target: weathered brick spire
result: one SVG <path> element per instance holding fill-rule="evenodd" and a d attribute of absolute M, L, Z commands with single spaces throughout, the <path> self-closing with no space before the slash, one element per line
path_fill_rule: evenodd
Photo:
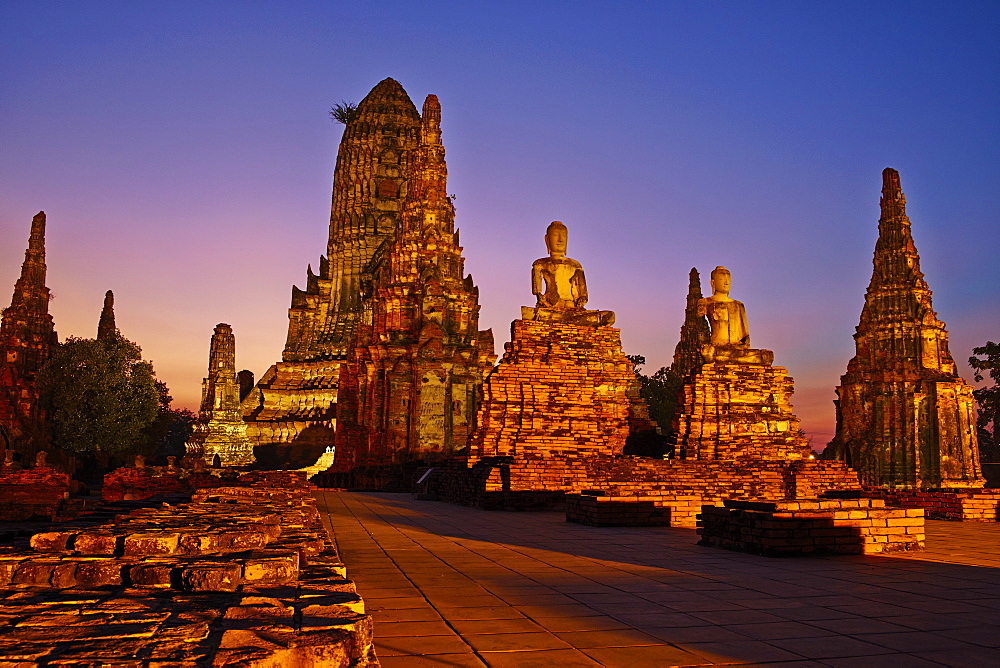
<path fill-rule="evenodd" d="M 376 255 L 382 257 L 398 229 L 403 201 L 407 193 L 413 153 L 419 147 L 421 120 L 413 103 L 398 82 L 389 77 L 376 85 L 358 105 L 355 114 L 347 121 L 341 138 L 334 175 L 327 255 L 320 257 L 317 273 L 309 266 L 304 289 L 292 288 L 288 333 L 281 361 L 269 368 L 243 402 L 251 440 L 265 448 L 257 452 L 267 466 L 297 469 L 312 464 L 333 442 L 340 366 L 345 359 L 361 315 L 363 297 L 371 292 L 371 277 Z"/>
<path fill-rule="evenodd" d="M 207 377 L 203 381 L 203 388 L 198 420 L 187 448 L 189 454 L 204 457 L 210 464 L 217 454 L 222 465 L 242 465 L 252 463 L 254 459 L 252 446 L 248 440 L 240 406 L 240 385 L 237 375 L 235 361 L 235 338 L 230 324 L 220 323 L 215 327 L 211 342 Z"/>
<path fill-rule="evenodd" d="M 50 293 L 46 286 L 45 239 L 46 216 L 43 211 L 33 217 L 29 239 L 20 276 L 15 284 L 10 306 L 3 310 L 0 326 L 0 447 L 16 446 L 27 454 L 39 448 L 43 416 L 38 406 L 35 377 L 42 364 L 49 358 L 52 346 L 58 343 L 52 316 L 48 312 Z"/>
<path fill-rule="evenodd" d="M 851 363 L 855 369 L 885 369 L 888 363 L 900 368 L 936 370 L 948 375 L 955 375 L 955 364 L 948 350 L 945 324 L 938 319 L 931 303 L 931 292 L 920 269 L 919 257 L 911 233 L 911 224 L 905 212 L 905 197 L 901 190 L 898 171 L 887 167 L 883 172 L 883 181 L 879 235 L 874 254 L 874 269 L 855 338 L 858 344 L 858 354 Z M 880 349 L 879 341 L 889 338 L 902 347 L 892 350 Z"/>
<path fill-rule="evenodd" d="M 329 238 L 326 257 L 321 257 L 317 275 L 309 267 L 305 291 L 293 287 L 289 330 L 283 357 L 285 361 L 343 360 L 360 312 L 363 293 L 363 272 L 378 248 L 392 236 L 399 224 L 399 214 L 409 178 L 412 152 L 419 146 L 420 116 L 402 86 L 395 79 L 387 78 L 379 83 L 358 105 L 354 118 L 347 123 L 340 144 L 334 176 Z"/>
<path fill-rule="evenodd" d="M 98 327 L 97 336 L 97 340 L 104 340 L 113 339 L 117 332 L 114 310 L 114 296 L 112 291 L 108 290 L 105 295 L 103 307 Z"/>
<path fill-rule="evenodd" d="M 428 95 L 423 106 L 419 149 L 414 152 L 409 190 L 401 212 L 401 226 L 392 243 L 374 257 L 370 271 L 373 291 L 364 303 L 363 323 L 357 331 L 357 341 L 341 371 L 335 469 L 344 470 L 359 466 L 377 466 L 449 455 L 466 444 L 482 380 L 494 362 L 492 331 L 478 331 L 478 293 L 471 276 L 466 276 L 458 232 L 454 228 L 454 208 L 447 194 L 447 169 L 441 135 L 441 108 L 436 96 Z"/>
<path fill-rule="evenodd" d="M 698 301 L 703 298 L 699 272 L 696 268 L 692 268 L 689 275 L 689 290 L 686 301 L 685 320 L 681 328 L 679 342 L 675 348 L 672 367 L 673 371 L 682 377 L 686 377 L 693 370 L 700 367 L 703 363 L 702 352 L 703 346 L 709 342 L 710 334 L 708 324 L 705 317 L 698 315 Z"/>
<path fill-rule="evenodd" d="M 883 173 L 879 237 L 875 247 L 873 273 L 855 336 L 856 354 L 849 363 L 838 390 L 838 432 L 823 456 L 844 460 L 859 471 L 863 484 L 903 488 L 972 487 L 982 486 L 976 441 L 972 389 L 956 374 L 955 363 L 949 351 L 947 330 L 932 308 L 931 292 L 921 271 L 897 171 L 888 167 Z"/>

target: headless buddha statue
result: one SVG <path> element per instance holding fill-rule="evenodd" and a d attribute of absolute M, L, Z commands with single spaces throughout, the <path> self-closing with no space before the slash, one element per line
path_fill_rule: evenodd
<path fill-rule="evenodd" d="M 537 299 L 535 307 L 522 307 L 522 318 L 526 320 L 554 321 L 582 325 L 612 325 L 616 315 L 610 311 L 585 310 L 588 297 L 585 275 L 581 263 L 566 256 L 568 229 L 562 222 L 555 221 L 547 227 L 545 239 L 549 256 L 535 261 L 532 266 L 532 291 Z"/>
<path fill-rule="evenodd" d="M 702 353 L 705 362 L 727 362 L 769 364 L 773 363 L 773 351 L 750 348 L 750 339 L 744 303 L 729 297 L 731 282 L 731 273 L 724 266 L 718 266 L 711 274 L 712 295 L 698 301 L 698 316 L 707 316 L 711 330 L 710 343 L 703 346 Z"/>

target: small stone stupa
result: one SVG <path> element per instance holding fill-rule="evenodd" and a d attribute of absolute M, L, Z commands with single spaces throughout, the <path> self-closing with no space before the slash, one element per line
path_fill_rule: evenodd
<path fill-rule="evenodd" d="M 628 395 L 635 381 L 633 367 L 622 351 L 619 330 L 610 326 L 614 321 L 613 311 L 587 310 L 587 284 L 580 263 L 566 256 L 567 227 L 559 221 L 548 226 L 545 238 L 550 256 L 535 261 L 532 268 L 532 289 L 537 298 L 535 307 L 522 307 L 522 318 L 511 323 L 511 339 L 498 366 L 484 383 L 483 401 L 477 414 L 477 428 L 470 441 L 470 464 L 483 457 L 504 456 L 543 458 L 552 456 L 621 455 L 629 432 L 629 417 L 634 403 L 642 400 Z M 644 403 L 634 411 L 646 416 Z"/>
<path fill-rule="evenodd" d="M 198 419 L 191 437 L 186 447 L 188 454 L 201 458 L 210 463 L 217 461 L 224 466 L 238 466 L 251 464 L 255 461 L 252 445 L 247 436 L 247 426 L 243 419 L 240 403 L 240 386 L 235 367 L 235 337 L 230 325 L 221 322 L 215 328 L 211 343 L 208 374 L 203 381 L 203 390 Z"/>
<path fill-rule="evenodd" d="M 781 460 L 804 459 L 814 456 L 799 428 L 799 419 L 793 414 L 790 402 L 794 384 L 784 368 L 772 366 L 773 351 L 751 348 L 748 322 L 744 305 L 730 296 L 731 273 L 720 265 L 711 274 L 712 295 L 697 302 L 697 317 L 707 317 L 711 330 L 709 341 L 701 347 L 702 362 L 686 379 L 675 424 L 680 458 L 704 460 Z"/>

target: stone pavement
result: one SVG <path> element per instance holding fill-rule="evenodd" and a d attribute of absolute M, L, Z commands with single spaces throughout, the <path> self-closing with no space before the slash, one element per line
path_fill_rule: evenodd
<path fill-rule="evenodd" d="M 928 551 L 903 557 L 861 556 L 774 559 L 697 546 L 695 530 L 670 528 L 597 528 L 565 523 L 562 513 L 487 512 L 440 502 L 416 501 L 408 494 L 318 491 L 319 506 L 337 540 L 344 561 L 375 622 L 375 647 L 383 666 L 621 666 L 625 667 L 754 663 L 793 666 L 997 666 L 1000 641 L 1000 524 L 928 522 Z"/>

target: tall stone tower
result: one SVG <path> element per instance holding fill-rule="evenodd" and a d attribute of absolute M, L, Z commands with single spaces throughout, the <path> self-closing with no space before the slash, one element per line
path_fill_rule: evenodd
<path fill-rule="evenodd" d="M 982 487 L 983 483 L 978 458 L 972 388 L 957 375 L 954 361 L 948 349 L 948 333 L 931 306 L 931 292 L 920 269 L 919 258 L 912 236 L 898 173 L 893 168 L 884 169 L 879 234 L 874 253 L 874 269 L 855 337 L 856 351 L 837 389 L 837 433 L 823 457 L 843 460 L 859 472 L 863 485 L 910 489 Z"/>
<path fill-rule="evenodd" d="M 329 239 L 326 256 L 320 258 L 318 274 L 308 269 L 305 290 L 293 286 L 288 333 L 282 359 L 264 374 L 242 405 L 248 420 L 248 434 L 271 464 L 306 466 L 333 442 L 340 367 L 346 356 L 362 310 L 362 297 L 371 275 L 369 265 L 379 249 L 382 254 L 398 228 L 402 205 L 407 192 L 413 155 L 420 142 L 420 115 L 400 84 L 389 77 L 381 82 L 359 103 L 355 114 L 344 129 L 334 174 Z"/>
<path fill-rule="evenodd" d="M 221 323 L 216 326 L 212 336 L 207 377 L 203 381 L 202 398 L 197 422 L 190 440 L 186 447 L 188 453 L 197 457 L 204 457 L 210 464 L 218 454 L 221 465 L 245 465 L 254 462 L 253 447 L 248 439 L 240 405 L 240 386 L 235 366 L 235 337 L 230 325 Z"/>
<path fill-rule="evenodd" d="M 403 205 L 397 234 L 379 250 L 366 272 L 372 288 L 362 303 L 363 311 L 354 342 L 340 373 L 335 471 L 449 456 L 466 443 L 474 419 L 479 389 L 494 360 L 492 331 L 478 331 L 478 290 L 466 272 L 454 220 L 454 208 L 447 194 L 447 171 L 440 127 L 441 111 L 436 95 L 428 95 L 422 109 L 419 149 L 413 152 L 408 192 Z"/>
<path fill-rule="evenodd" d="M 39 212 L 32 220 L 31 231 L 20 276 L 15 284 L 10 307 L 3 310 L 0 325 L 0 447 L 16 449 L 29 456 L 42 447 L 44 417 L 38 403 L 38 395 L 35 379 L 38 370 L 51 354 L 51 348 L 58 343 L 52 316 L 48 312 L 50 293 L 46 286 L 45 241 L 45 212 Z"/>
<path fill-rule="evenodd" d="M 689 275 L 689 290 L 686 301 L 685 320 L 680 331 L 680 338 L 674 352 L 672 370 L 683 378 L 702 365 L 703 361 L 702 352 L 703 346 L 709 342 L 709 327 L 705 316 L 698 314 L 698 303 L 702 298 L 702 291 L 699 273 L 696 268 L 692 268 Z"/>
<path fill-rule="evenodd" d="M 114 310 L 114 296 L 112 290 L 107 290 L 105 297 L 103 307 L 98 326 L 97 337 L 98 340 L 105 340 L 113 338 L 117 332 Z"/>

